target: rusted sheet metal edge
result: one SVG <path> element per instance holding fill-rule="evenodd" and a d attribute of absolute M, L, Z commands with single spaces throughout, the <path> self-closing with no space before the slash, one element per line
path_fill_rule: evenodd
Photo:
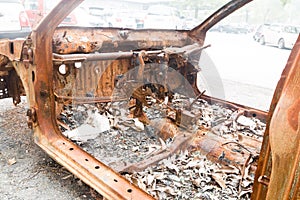
<path fill-rule="evenodd" d="M 70 103 L 71 104 L 86 104 L 101 103 L 112 102 L 125 101 L 129 99 L 122 98 L 106 97 L 76 97 L 64 96 L 56 94 L 55 93 L 55 97 L 57 101 L 58 102 L 62 102 L 66 104 Z"/>
<path fill-rule="evenodd" d="M 90 61 L 107 60 L 111 60 L 120 59 L 129 58 L 133 56 L 133 52 L 115 52 L 113 53 L 108 53 L 90 54 L 71 54 L 65 55 L 53 54 L 53 61 L 57 62 L 59 61 L 63 62 L 75 60 L 73 61 Z"/>
<path fill-rule="evenodd" d="M 6 56 L 10 61 L 18 61 L 21 59 L 22 49 L 24 48 L 22 48 L 25 41 L 25 39 L 17 39 L 13 40 L 5 39 L 1 39 L 0 42 L 0 48 L 1 50 L 0 55 Z"/>
<path fill-rule="evenodd" d="M 247 117 L 255 117 L 264 122 L 265 122 L 268 114 L 268 112 L 246 106 L 228 101 L 205 95 L 202 95 L 200 99 L 204 99 L 205 100 L 211 104 L 219 104 L 226 107 L 230 109 L 236 109 L 234 110 L 243 109 L 244 111 L 244 115 Z"/>
<path fill-rule="evenodd" d="M 248 3 L 252 1 L 253 0 L 232 0 L 225 5 L 223 6 L 215 12 L 203 22 L 199 25 L 194 28 L 189 32 L 189 36 L 196 39 L 201 39 L 202 35 L 200 34 L 205 34 L 209 29 L 221 20 L 229 15 L 236 10 L 240 8 Z M 199 42 L 203 42 L 205 41 L 201 41 Z"/>
<path fill-rule="evenodd" d="M 264 184 L 260 184 L 259 179 L 261 176 L 265 176 L 270 177 L 271 173 L 271 151 L 269 138 L 270 130 L 270 123 L 276 107 L 280 98 L 283 94 L 283 89 L 287 83 L 287 78 L 291 71 L 295 63 L 294 63 L 299 55 L 300 49 L 300 39 L 299 37 L 293 48 L 289 58 L 287 62 L 286 66 L 283 71 L 280 79 L 275 90 L 267 118 L 266 130 L 265 132 L 260 155 L 256 172 L 252 195 L 251 194 L 251 199 L 254 200 L 266 199 L 268 187 Z M 300 178 L 298 174 L 298 178 L 295 178 L 294 181 L 299 183 L 294 183 L 294 187 L 296 191 L 300 189 Z M 294 194 L 293 199 L 297 199 L 296 193 Z M 299 150 L 297 151 L 298 155 L 299 155 Z M 299 173 L 299 169 L 298 169 L 297 173 Z M 299 162 L 298 165 L 299 167 Z"/>
<path fill-rule="evenodd" d="M 270 142 L 272 161 L 272 169 L 268 191 L 267 195 L 267 199 L 291 199 L 291 198 L 297 190 L 299 185 L 298 179 L 300 167 L 299 165 L 300 157 L 300 133 L 299 124 L 300 102 L 300 72 L 299 68 L 300 58 L 300 53 L 299 50 L 293 60 L 288 60 L 288 65 L 291 65 L 291 69 L 287 75 L 282 91 L 282 95 L 280 97 L 270 122 Z"/>
<path fill-rule="evenodd" d="M 82 2 L 82 0 L 62 0 L 46 17 L 34 30 L 32 35 L 35 59 L 33 64 L 36 64 L 36 77 L 34 81 L 35 99 L 35 105 L 30 105 L 36 108 L 36 116 L 37 120 L 34 125 L 35 142 L 44 149 L 48 154 L 89 185 L 93 187 L 107 199 L 151 199 L 153 198 L 140 189 L 131 185 L 129 182 L 115 173 L 109 168 L 63 137 L 58 129 L 56 121 L 55 106 L 55 98 L 53 90 L 53 83 L 52 44 L 52 39 L 55 28 L 72 10 Z M 86 159 L 90 161 L 87 163 Z"/>
<path fill-rule="evenodd" d="M 76 176 L 82 180 L 93 188 L 98 192 L 108 199 L 114 199 L 112 200 L 121 199 L 139 200 L 142 199 L 152 199 L 152 197 L 139 189 L 134 185 L 130 183 L 123 177 L 93 157 L 73 143 L 61 136 L 55 136 L 50 139 L 43 133 L 39 133 L 39 129 L 35 133 L 35 142 L 46 152 L 55 160 L 65 167 Z M 54 136 L 57 133 L 53 133 Z"/>
<path fill-rule="evenodd" d="M 124 30 L 109 28 L 104 29 L 92 28 L 87 28 L 83 29 L 78 27 L 59 27 L 55 32 L 53 38 L 53 52 L 61 54 L 80 53 L 88 53 L 99 52 L 104 53 L 118 51 L 126 51 L 144 49 L 152 49 L 163 48 L 167 46 L 184 46 L 193 43 L 188 37 L 188 30 L 183 31 L 169 30 L 150 30 L 153 34 L 149 34 L 149 30 L 145 29 L 128 30 Z M 82 41 L 82 37 L 86 38 L 86 40 Z M 154 34 L 156 37 L 153 37 Z"/>

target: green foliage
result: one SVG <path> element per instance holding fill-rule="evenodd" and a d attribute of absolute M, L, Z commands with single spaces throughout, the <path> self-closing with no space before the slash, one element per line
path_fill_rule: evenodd
<path fill-rule="evenodd" d="M 292 1 L 290 0 L 280 0 L 283 6 L 284 6 Z"/>

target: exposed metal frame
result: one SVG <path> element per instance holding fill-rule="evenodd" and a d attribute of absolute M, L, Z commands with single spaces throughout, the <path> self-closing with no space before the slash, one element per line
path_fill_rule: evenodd
<path fill-rule="evenodd" d="M 69 97 L 57 96 L 53 90 L 53 62 L 62 62 L 107 59 L 118 57 L 131 57 L 134 52 L 116 53 L 110 53 L 95 55 L 61 55 L 52 53 L 52 37 L 57 26 L 72 10 L 84 0 L 62 0 L 35 29 L 27 40 L 15 40 L 12 47 L 9 41 L 0 41 L 1 54 L 9 58 L 13 63 L 15 69 L 21 79 L 31 108 L 27 112 L 29 126 L 33 128 L 35 142 L 55 160 L 97 191 L 107 199 L 153 199 L 152 197 L 133 184 L 129 183 L 126 179 L 67 139 L 59 131 L 56 119 L 55 100 L 68 101 Z M 298 199 L 300 194 L 300 143 L 300 118 L 299 114 L 300 110 L 300 71 L 299 67 L 300 59 L 300 39 L 298 39 L 276 89 L 267 119 L 267 125 L 255 179 L 254 188 L 251 199 Z M 207 30 L 228 15 L 253 0 L 233 0 L 218 10 L 201 24 L 187 33 L 193 39 L 197 40 L 199 44 L 203 45 Z M 246 115 L 258 114 L 262 119 L 267 113 L 254 110 L 244 106 L 240 106 L 245 108 Z M 216 102 L 222 101 L 203 95 L 204 99 Z M 91 101 L 88 99 L 74 98 L 77 102 Z M 227 102 L 227 106 L 234 107 L 238 105 Z M 100 98 L 93 100 L 100 101 L 111 100 Z"/>
<path fill-rule="evenodd" d="M 251 198 L 254 200 L 267 199 L 271 200 L 276 199 L 299 199 L 300 195 L 300 129 L 299 127 L 300 119 L 299 115 L 300 111 L 300 70 L 299 66 L 300 62 L 300 37 L 298 37 L 281 77 L 274 93 L 267 119 L 267 127 L 265 133 L 257 169 Z"/>
<path fill-rule="evenodd" d="M 37 27 L 33 32 L 31 36 L 33 43 L 33 52 L 34 58 L 33 65 L 37 68 L 32 71 L 34 74 L 33 84 L 35 97 L 31 96 L 31 107 L 32 112 L 28 113 L 33 123 L 34 135 L 35 142 L 53 158 L 82 180 L 108 199 L 152 199 L 152 197 L 142 190 L 129 182 L 123 177 L 93 157 L 63 136 L 59 130 L 56 122 L 55 105 L 55 96 L 53 90 L 53 82 L 52 39 L 55 29 L 62 20 L 76 7 L 83 1 L 81 0 L 62 0 L 47 16 Z"/>

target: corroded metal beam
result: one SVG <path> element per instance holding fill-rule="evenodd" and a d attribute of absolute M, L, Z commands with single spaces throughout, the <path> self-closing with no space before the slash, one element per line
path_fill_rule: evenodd
<path fill-rule="evenodd" d="M 34 134 L 35 142 L 53 158 L 86 183 L 95 189 L 107 199 L 152 199 L 152 197 L 137 187 L 133 185 L 120 175 L 99 161 L 65 138 L 60 132 L 56 123 L 55 102 L 55 97 L 53 89 L 53 85 L 52 44 L 52 37 L 55 29 L 62 20 L 77 6 L 83 1 L 81 0 L 62 0 L 48 15 L 36 28 L 31 36 L 33 40 L 33 44 L 34 64 L 36 68 L 33 72 L 35 75 L 32 81 L 34 86 L 35 99 L 30 102 L 35 102 L 31 109 L 32 111 L 30 117 L 33 123 Z"/>
<path fill-rule="evenodd" d="M 299 67 L 300 59 L 300 39 L 299 37 L 296 43 L 289 58 L 286 66 L 281 76 L 274 94 L 267 120 L 267 125 L 257 170 L 253 189 L 252 200 L 269 199 L 299 199 L 300 177 L 299 175 L 300 171 L 300 145 L 299 143 L 300 139 L 299 122 L 300 88 L 299 89 L 300 71 Z M 261 181 L 262 177 L 268 177 L 269 181 L 267 185 Z"/>

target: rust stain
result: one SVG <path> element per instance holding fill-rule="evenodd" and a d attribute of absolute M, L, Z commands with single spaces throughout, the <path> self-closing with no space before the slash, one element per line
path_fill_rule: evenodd
<path fill-rule="evenodd" d="M 300 97 L 297 101 L 296 100 L 292 106 L 291 105 L 287 112 L 288 117 L 287 115 L 289 125 L 291 126 L 294 131 L 297 131 L 298 130 L 299 122 L 298 115 L 299 117 L 300 107 Z"/>

